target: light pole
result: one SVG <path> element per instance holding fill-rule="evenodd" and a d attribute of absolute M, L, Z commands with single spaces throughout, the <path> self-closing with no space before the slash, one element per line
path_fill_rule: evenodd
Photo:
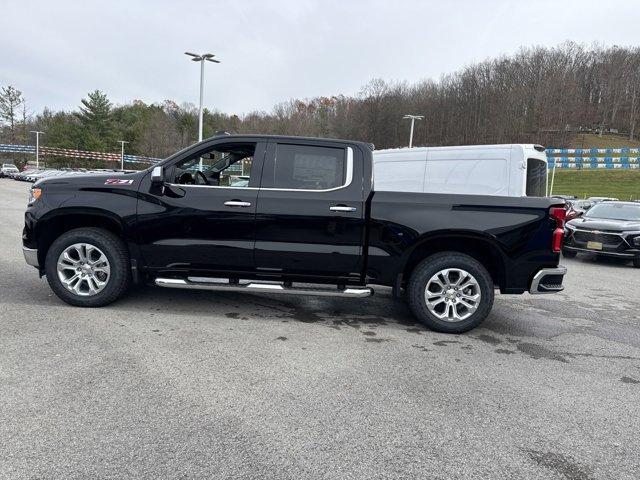
<path fill-rule="evenodd" d="M 421 120 L 425 117 L 421 115 L 408 115 L 410 114 L 403 116 L 403 119 L 409 119 L 411 120 L 410 131 L 409 144 L 409 148 L 412 148 L 413 138 L 414 124 L 415 120 Z"/>
<path fill-rule="evenodd" d="M 204 72 L 204 62 L 209 61 L 215 63 L 220 63 L 220 61 L 212 58 L 216 56 L 210 53 L 198 54 L 189 52 L 185 52 L 186 55 L 192 57 L 192 61 L 200 62 L 200 85 L 199 108 L 199 128 L 198 141 L 202 141 L 203 133 L 203 94 Z"/>
<path fill-rule="evenodd" d="M 124 145 L 131 142 L 125 141 L 118 141 L 118 143 L 121 143 L 121 170 L 124 171 Z"/>
<path fill-rule="evenodd" d="M 38 131 L 30 131 L 30 133 L 35 133 L 36 135 L 36 168 L 39 169 L 39 136 L 40 134 L 44 134 L 44 132 Z"/>

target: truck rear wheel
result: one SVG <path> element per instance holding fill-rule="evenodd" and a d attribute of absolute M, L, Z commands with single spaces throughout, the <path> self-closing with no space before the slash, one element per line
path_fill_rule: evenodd
<path fill-rule="evenodd" d="M 126 290 L 130 282 L 128 253 L 125 245 L 120 238 L 106 230 L 91 227 L 74 229 L 65 233 L 55 240 L 47 252 L 45 263 L 45 270 L 48 282 L 54 293 L 61 299 L 70 305 L 82 307 L 98 307 L 106 305 L 118 299 Z"/>
<path fill-rule="evenodd" d="M 492 307 L 494 299 L 494 286 L 491 277 L 483 265 L 470 256 L 455 252 L 442 252 L 431 256 L 422 261 L 414 270 L 409 280 L 407 288 L 408 303 L 415 317 L 422 323 L 432 330 L 447 333 L 463 333 L 476 327 L 486 318 Z"/>

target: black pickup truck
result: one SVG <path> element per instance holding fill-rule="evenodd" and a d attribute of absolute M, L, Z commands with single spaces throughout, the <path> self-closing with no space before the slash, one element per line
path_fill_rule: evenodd
<path fill-rule="evenodd" d="M 480 324 L 492 309 L 495 288 L 506 294 L 560 292 L 565 269 L 558 265 L 562 245 L 565 209 L 562 199 L 526 198 L 373 191 L 372 145 L 360 142 L 296 137 L 245 135 L 219 135 L 178 152 L 152 168 L 136 173 L 51 178 L 34 184 L 25 216 L 23 243 L 25 260 L 46 276 L 51 288 L 64 301 L 74 306 L 95 307 L 106 305 L 123 295 L 132 283 L 147 282 L 170 288 L 360 297 L 372 295 L 371 285 L 391 286 L 395 296 L 406 298 L 416 318 L 437 332 L 464 332 Z"/>

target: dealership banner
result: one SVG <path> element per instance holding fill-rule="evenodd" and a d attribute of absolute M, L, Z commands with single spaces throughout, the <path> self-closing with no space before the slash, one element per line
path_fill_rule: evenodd
<path fill-rule="evenodd" d="M 71 158 L 100 160 L 117 162 L 121 162 L 121 153 L 98 152 L 49 147 L 41 146 L 39 149 L 39 155 L 43 157 L 49 156 L 53 156 Z M 36 151 L 36 147 L 32 145 L 22 145 L 0 144 L 0 153 L 29 153 L 35 155 Z M 154 164 L 162 160 L 157 158 L 142 156 L 129 155 L 124 154 L 124 162 L 131 163 L 139 163 Z"/>

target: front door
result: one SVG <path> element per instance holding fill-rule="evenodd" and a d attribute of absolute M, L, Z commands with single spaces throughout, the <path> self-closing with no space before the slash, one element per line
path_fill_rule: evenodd
<path fill-rule="evenodd" d="M 299 275 L 313 277 L 357 277 L 362 268 L 362 250 L 365 218 L 363 192 L 363 156 L 359 149 L 347 145 L 343 146 L 334 142 L 302 142 L 270 142 L 266 156 L 256 215 L 256 268 L 258 272 L 266 273 Z"/>
<path fill-rule="evenodd" d="M 218 143 L 209 150 L 187 158 L 165 169 L 165 184 L 161 192 L 155 192 L 147 181 L 141 187 L 141 192 L 146 188 L 150 193 L 140 196 L 138 211 L 138 236 L 142 254 L 147 265 L 154 269 L 205 272 L 254 271 L 254 248 L 256 204 L 265 144 L 259 143 Z"/>

